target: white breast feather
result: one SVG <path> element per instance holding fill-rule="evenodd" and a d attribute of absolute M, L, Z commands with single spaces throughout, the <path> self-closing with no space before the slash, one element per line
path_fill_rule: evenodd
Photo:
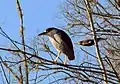
<path fill-rule="evenodd" d="M 54 38 L 50 37 L 49 38 L 52 44 L 56 49 L 57 51 L 61 50 L 61 46 L 62 40 L 60 40 L 60 37 L 56 34 L 54 34 Z M 55 39 L 55 40 L 54 41 L 54 39 Z"/>

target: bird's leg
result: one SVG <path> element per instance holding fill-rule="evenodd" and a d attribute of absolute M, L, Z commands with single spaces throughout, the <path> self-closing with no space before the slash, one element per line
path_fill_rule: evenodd
<path fill-rule="evenodd" d="M 56 63 L 59 56 L 60 56 L 61 52 L 59 50 L 57 56 L 54 61 Z"/>
<path fill-rule="evenodd" d="M 68 64 L 67 63 L 67 56 L 65 55 L 64 61 L 64 65 Z"/>

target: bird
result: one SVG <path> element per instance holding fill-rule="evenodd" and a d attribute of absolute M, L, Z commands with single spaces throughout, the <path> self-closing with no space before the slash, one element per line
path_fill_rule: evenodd
<path fill-rule="evenodd" d="M 74 43 L 76 44 L 84 46 L 93 46 L 94 44 L 94 40 L 92 39 L 88 39 L 86 40 L 82 40 L 78 42 Z M 99 42 L 101 40 L 106 40 L 106 38 L 97 38 L 97 42 Z"/>
<path fill-rule="evenodd" d="M 65 59 L 64 64 L 66 64 L 67 58 L 67 56 L 69 60 L 74 60 L 75 59 L 73 45 L 71 40 L 69 36 L 62 30 L 58 28 L 52 27 L 50 27 L 46 29 L 46 31 L 39 34 L 37 35 L 39 36 L 43 35 L 48 36 L 48 37 L 52 44 L 54 46 L 58 53 L 54 61 L 56 63 L 58 58 L 62 52 L 65 56 Z"/>

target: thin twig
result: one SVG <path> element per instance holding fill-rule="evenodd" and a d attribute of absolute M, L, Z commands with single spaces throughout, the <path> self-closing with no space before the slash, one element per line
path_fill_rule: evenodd
<path fill-rule="evenodd" d="M 87 11 L 87 16 L 88 14 L 89 21 L 91 28 L 91 29 L 93 32 L 93 37 L 95 45 L 96 50 L 96 54 L 100 65 L 104 72 L 103 76 L 104 74 L 104 77 L 103 77 L 105 81 L 104 80 L 105 84 L 108 84 L 108 82 L 106 70 L 103 62 L 100 54 L 97 42 L 97 39 L 95 30 L 92 17 L 92 13 L 91 12 L 92 10 L 88 1 L 89 0 L 85 0 L 86 7 Z"/>
<path fill-rule="evenodd" d="M 18 77 L 16 73 L 14 73 L 12 69 L 7 65 L 9 64 L 7 64 L 3 61 L 1 57 L 0 58 L 0 59 L 5 67 L 9 70 L 18 81 L 19 84 L 22 84 L 20 82 L 20 78 Z"/>
<path fill-rule="evenodd" d="M 10 84 L 7 77 L 4 69 L 2 63 L 0 63 L 1 65 L 2 70 L 7 83 L 8 84 Z"/>
<path fill-rule="evenodd" d="M 24 34 L 23 21 L 23 15 L 22 11 L 19 1 L 20 0 L 16 0 L 16 3 L 19 15 L 20 19 L 20 31 L 22 39 L 23 48 L 24 52 L 25 52 L 25 44 Z M 26 77 L 25 82 L 27 84 L 29 84 L 29 83 L 28 79 L 29 81 L 28 76 L 28 70 L 27 59 L 26 61 L 27 58 L 25 53 L 24 54 L 25 63 L 24 61 L 25 67 L 26 72 L 25 70 Z"/>

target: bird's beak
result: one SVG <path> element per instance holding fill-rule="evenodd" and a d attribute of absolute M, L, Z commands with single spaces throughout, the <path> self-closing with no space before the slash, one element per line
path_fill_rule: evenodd
<path fill-rule="evenodd" d="M 46 35 L 46 32 L 45 32 L 38 34 L 38 36 L 45 35 Z"/>

